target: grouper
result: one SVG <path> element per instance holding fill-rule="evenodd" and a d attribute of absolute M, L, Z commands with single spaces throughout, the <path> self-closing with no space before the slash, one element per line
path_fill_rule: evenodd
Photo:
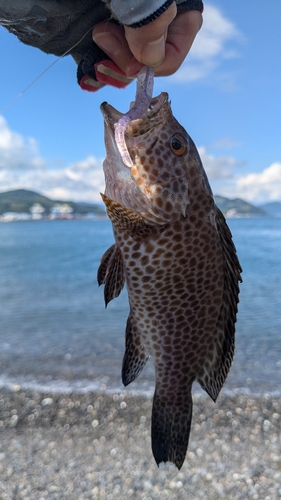
<path fill-rule="evenodd" d="M 186 456 L 192 417 L 192 384 L 196 380 L 212 399 L 216 400 L 228 374 L 234 354 L 236 320 L 241 268 L 231 234 L 224 217 L 216 204 L 196 146 L 186 131 L 173 116 L 167 92 L 152 99 L 141 117 L 127 121 L 124 133 L 127 161 L 116 139 L 115 128 L 123 115 L 107 103 L 101 105 L 105 129 L 106 158 L 104 162 L 105 192 L 102 196 L 109 217 L 112 222 L 115 242 L 103 255 L 98 272 L 98 284 L 104 284 L 105 305 L 119 295 L 125 283 L 128 293 L 130 310 L 127 322 L 125 338 L 125 351 L 122 369 L 122 379 L 125 386 L 134 381 L 145 365 L 148 357 L 152 358 L 155 370 L 155 390 L 153 402 L 151 429 L 153 455 L 158 465 L 163 462 L 172 462 L 180 469 Z"/>

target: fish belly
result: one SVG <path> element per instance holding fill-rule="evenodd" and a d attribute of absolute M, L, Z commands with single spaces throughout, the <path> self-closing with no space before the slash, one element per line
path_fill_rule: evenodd
<path fill-rule="evenodd" d="M 222 301 L 223 289 L 223 265 L 222 254 L 216 231 L 209 225 L 199 231 L 189 229 L 190 225 L 183 222 L 169 225 L 163 230 L 155 230 L 155 234 L 141 242 L 137 242 L 129 237 L 126 242 L 122 236 L 116 238 L 122 253 L 125 271 L 125 277 L 129 298 L 132 321 L 138 329 L 141 341 L 149 355 L 153 357 L 156 367 L 159 362 L 173 363 L 174 356 L 182 369 L 192 377 L 200 376 L 205 362 L 212 362 L 212 351 L 216 351 L 216 328 Z"/>
<path fill-rule="evenodd" d="M 115 237 L 122 253 L 130 307 L 130 319 L 135 333 L 131 339 L 135 346 L 142 346 L 144 359 L 148 356 L 152 357 L 155 369 L 156 383 L 152 420 L 152 448 L 157 463 L 171 461 L 180 467 L 184 459 L 188 443 L 192 411 L 191 387 L 194 380 L 207 378 L 214 368 L 222 345 L 223 335 L 217 328 L 223 293 L 223 265 L 222 254 L 216 231 L 209 223 L 199 231 L 184 222 L 178 222 L 167 226 L 164 230 L 155 230 L 155 234 L 141 242 L 137 242 L 131 237 L 124 238 L 124 234 Z M 135 360 L 130 359 L 126 366 L 132 369 Z M 131 349 L 132 356 L 138 351 Z"/>

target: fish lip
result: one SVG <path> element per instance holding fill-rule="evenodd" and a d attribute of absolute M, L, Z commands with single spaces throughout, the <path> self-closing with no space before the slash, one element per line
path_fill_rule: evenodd
<path fill-rule="evenodd" d="M 100 107 L 102 115 L 103 115 L 104 119 L 113 131 L 114 130 L 114 126 L 118 121 L 124 114 L 116 109 L 112 106 L 106 102 L 103 102 Z M 147 111 L 143 117 L 144 118 L 149 116 L 150 120 L 156 117 L 160 110 L 168 100 L 168 93 L 162 92 L 159 96 L 152 98 L 150 105 Z M 138 120 L 132 120 L 133 122 Z"/>
<path fill-rule="evenodd" d="M 124 114 L 115 109 L 114 107 L 106 102 L 103 102 L 100 107 L 104 120 L 105 132 L 106 162 L 108 157 L 114 158 L 114 168 L 115 172 L 118 172 L 118 178 L 128 179 L 126 181 L 136 183 L 132 180 L 131 173 L 131 168 L 124 163 L 115 139 L 115 128 L 114 126 Z M 142 137 L 157 126 L 162 126 L 158 122 L 163 120 L 160 117 L 159 113 L 162 108 L 168 101 L 168 93 L 161 93 L 160 95 L 152 99 L 149 108 L 143 117 L 139 119 L 133 120 L 128 124 L 137 123 L 141 126 L 141 122 L 149 123 L 148 130 L 142 130 Z"/>

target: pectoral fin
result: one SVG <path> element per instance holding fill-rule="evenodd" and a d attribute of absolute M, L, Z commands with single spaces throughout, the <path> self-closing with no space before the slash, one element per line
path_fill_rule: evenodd
<path fill-rule="evenodd" d="M 101 262 L 98 270 L 97 277 L 98 282 L 99 286 L 103 284 L 105 284 L 107 273 L 108 275 L 108 267 L 113 255 L 114 254 L 116 245 L 114 243 L 112 246 L 108 248 L 101 258 Z"/>
<path fill-rule="evenodd" d="M 122 371 L 122 380 L 124 385 L 126 386 L 136 379 L 139 374 L 142 370 L 147 361 L 148 357 L 143 346 L 142 346 L 140 341 L 140 337 L 136 328 L 134 325 L 130 314 L 127 321 L 126 332 L 126 347 L 124 356 L 123 360 Z"/>
<path fill-rule="evenodd" d="M 123 262 L 122 255 L 119 249 L 115 243 L 105 252 L 101 260 L 101 263 L 98 270 L 97 277 L 98 283 L 99 285 L 103 284 L 105 285 L 104 292 L 105 306 L 113 299 L 119 296 L 123 288 L 125 280 L 124 275 Z"/>
<path fill-rule="evenodd" d="M 105 195 L 101 193 L 101 196 L 106 206 L 106 209 L 108 216 L 115 227 L 122 231 L 129 232 L 131 236 L 135 238 L 144 237 L 148 236 L 153 230 L 153 225 L 149 225 L 141 215 L 127 208 L 115 201 L 109 198 Z"/>

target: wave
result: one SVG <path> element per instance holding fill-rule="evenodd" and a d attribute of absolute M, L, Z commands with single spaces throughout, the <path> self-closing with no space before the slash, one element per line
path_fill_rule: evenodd
<path fill-rule="evenodd" d="M 0 390 L 6 390 L 16 392 L 23 390 L 35 391 L 40 393 L 57 394 L 69 394 L 74 393 L 78 394 L 95 393 L 105 393 L 109 395 L 117 394 L 146 397 L 152 399 L 155 387 L 150 381 L 134 382 L 134 387 L 127 389 L 120 383 L 107 377 L 101 377 L 93 380 L 83 379 L 67 381 L 62 379 L 39 381 L 29 376 L 13 378 L 2 375 L 0 378 Z M 265 387 L 260 390 L 256 390 L 249 387 L 226 387 L 221 390 L 221 396 L 232 397 L 246 396 L 258 398 L 263 397 L 277 398 L 281 397 L 281 390 Z M 199 385 L 194 385 L 193 394 L 194 398 L 208 397 L 205 392 L 201 389 Z"/>

